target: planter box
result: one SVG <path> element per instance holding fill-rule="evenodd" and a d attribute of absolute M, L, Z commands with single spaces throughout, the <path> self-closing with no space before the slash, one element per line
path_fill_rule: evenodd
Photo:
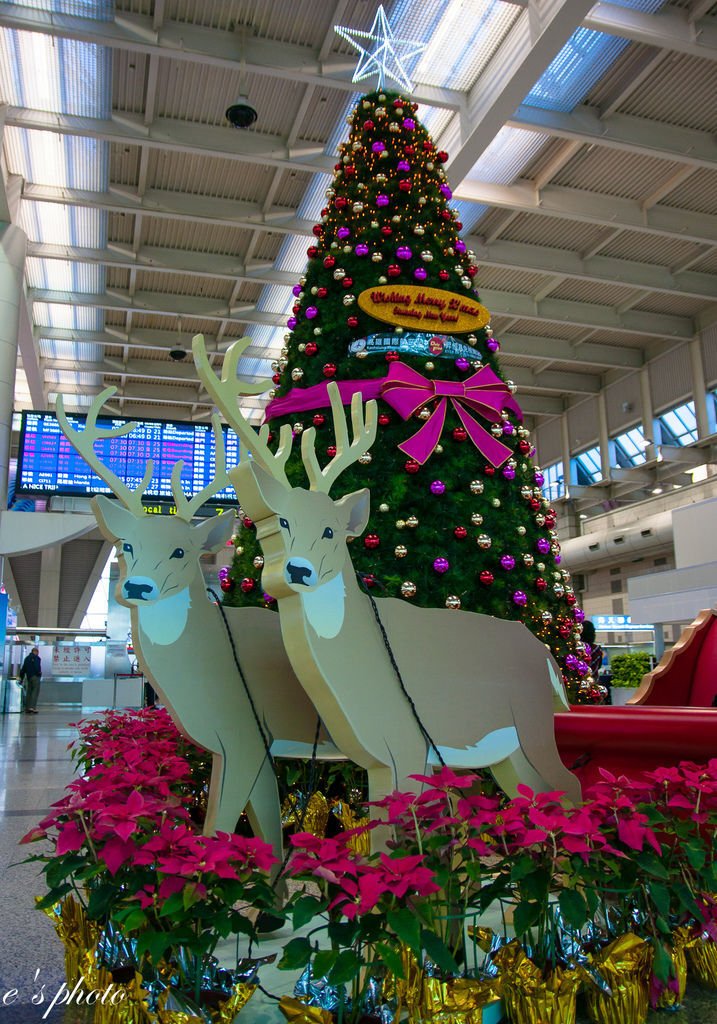
<path fill-rule="evenodd" d="M 624 706 L 638 691 L 638 687 L 619 687 L 611 686 L 611 697 L 613 706 Z"/>

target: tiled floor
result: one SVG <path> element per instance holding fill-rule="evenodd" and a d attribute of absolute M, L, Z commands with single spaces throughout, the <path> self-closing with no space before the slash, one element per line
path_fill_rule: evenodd
<path fill-rule="evenodd" d="M 62 947 L 47 917 L 34 909 L 34 897 L 43 892 L 42 879 L 38 877 L 38 865 L 21 863 L 34 848 L 17 846 L 22 835 L 40 819 L 52 802 L 60 797 L 74 770 L 66 747 L 76 734 L 70 723 L 82 717 L 79 709 L 43 707 L 37 716 L 15 714 L 0 716 L 0 1024 L 37 1024 L 43 1020 L 53 1024 L 89 1024 L 91 1018 L 83 1008 L 57 1006 L 49 1012 L 49 1004 L 64 980 Z M 672 1024 L 717 1024 L 717 995 L 691 986 L 683 1009 L 668 1016 Z M 242 1024 L 278 1024 L 283 1019 L 271 1001 L 257 992 L 241 1015 Z M 263 971 L 261 978 L 264 987 L 278 995 L 291 990 L 292 976 L 274 970 Z M 262 956 L 281 946 L 288 936 L 279 933 L 254 953 Z M 665 1020 L 665 1014 L 651 1014 L 650 1024 Z M 228 943 L 224 951 L 227 964 L 234 949 Z M 42 990 L 43 1003 L 36 1002 Z"/>

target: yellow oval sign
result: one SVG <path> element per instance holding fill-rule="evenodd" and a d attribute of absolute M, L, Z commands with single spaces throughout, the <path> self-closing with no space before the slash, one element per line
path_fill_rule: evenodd
<path fill-rule="evenodd" d="M 388 285 L 369 288 L 358 294 L 358 304 L 362 310 L 377 319 L 395 325 L 422 331 L 439 331 L 443 333 L 462 333 L 480 329 L 490 322 L 490 312 L 473 298 L 437 288 L 428 288 L 412 285 Z"/>

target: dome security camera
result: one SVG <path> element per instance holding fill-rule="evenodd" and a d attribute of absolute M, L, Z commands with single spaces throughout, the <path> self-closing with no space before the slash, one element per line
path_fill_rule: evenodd
<path fill-rule="evenodd" d="M 257 119 L 258 114 L 246 95 L 240 95 L 235 102 L 228 107 L 225 113 L 226 117 L 233 127 L 242 129 L 250 127 Z"/>

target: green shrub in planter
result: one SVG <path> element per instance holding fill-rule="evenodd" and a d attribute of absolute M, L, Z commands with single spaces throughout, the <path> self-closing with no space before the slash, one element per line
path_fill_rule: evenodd
<path fill-rule="evenodd" d="M 636 688 L 640 686 L 643 676 L 650 671 L 651 665 L 650 655 L 645 652 L 631 652 L 615 655 L 610 661 L 610 670 L 612 674 L 611 687 L 629 687 Z"/>

